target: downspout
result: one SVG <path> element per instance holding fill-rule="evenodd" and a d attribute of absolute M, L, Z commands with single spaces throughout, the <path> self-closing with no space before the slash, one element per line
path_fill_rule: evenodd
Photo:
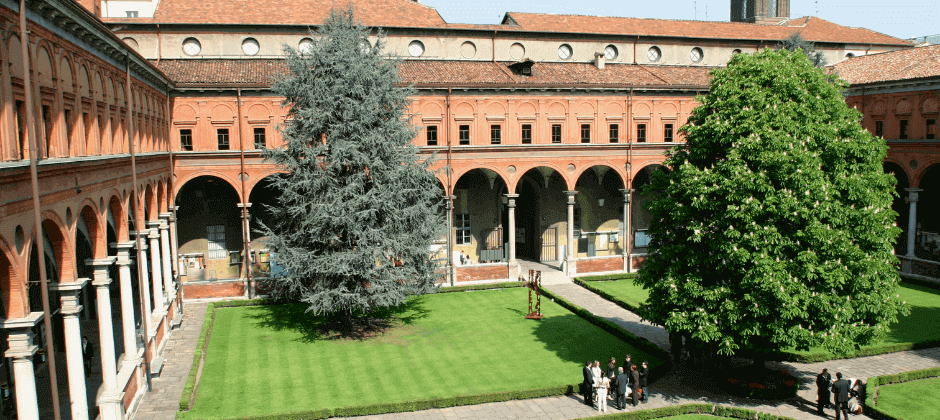
<path fill-rule="evenodd" d="M 633 46 L 633 64 L 635 65 L 637 64 L 636 55 L 636 47 L 640 36 L 638 35 L 636 40 L 634 41 Z M 632 93 L 632 88 L 631 91 Z"/>
<path fill-rule="evenodd" d="M 450 136 L 451 116 L 451 100 L 452 88 L 448 87 L 447 94 L 445 99 L 446 109 L 446 120 L 444 125 L 445 133 L 445 137 L 448 149 L 447 154 L 447 192 L 446 190 L 448 204 L 447 205 L 448 214 L 447 225 L 448 229 L 447 238 L 448 253 L 447 258 L 449 271 L 448 272 L 450 285 L 454 286 L 455 272 L 453 261 L 453 202 L 452 161 L 452 140 Z"/>
<path fill-rule="evenodd" d="M 134 220 L 136 233 L 135 238 L 137 254 L 139 291 L 149 286 L 146 282 L 147 272 L 146 267 L 143 263 L 142 253 L 141 234 L 140 230 L 142 225 L 140 215 L 143 210 L 139 201 L 139 192 L 136 167 L 136 149 L 133 134 L 133 97 L 131 91 L 130 59 L 129 53 L 125 55 L 126 65 L 126 84 L 125 93 L 127 108 L 127 136 L 131 158 L 131 164 L 133 188 Z M 141 318 L 144 340 L 144 372 L 146 376 L 148 390 L 152 388 L 152 381 L 150 369 L 151 361 L 148 346 L 149 325 L 151 321 L 147 316 L 145 304 L 141 292 Z"/>
<path fill-rule="evenodd" d="M 158 57 L 156 63 L 158 67 L 162 58 L 162 38 L 159 24 L 156 24 L 157 33 L 158 39 Z"/>
<path fill-rule="evenodd" d="M 171 214 L 171 220 L 176 220 L 176 212 L 174 186 L 175 188 L 175 158 L 171 141 L 172 124 L 169 104 L 170 102 L 170 87 L 168 83 L 166 91 L 165 112 L 165 117 L 167 128 L 166 136 L 167 148 L 169 153 L 170 169 L 170 175 L 167 188 L 168 192 L 168 210 Z M 181 295 L 181 288 L 176 283 L 178 280 L 178 264 L 176 252 L 172 251 L 177 247 L 171 240 L 171 277 L 177 290 L 177 308 L 181 311 L 181 306 L 182 302 Z M 177 232 L 169 232 L 172 238 L 175 238 Z M 176 226 L 175 222 L 172 227 Z"/>
<path fill-rule="evenodd" d="M 497 34 L 497 30 L 494 30 L 494 32 L 493 36 L 491 40 L 492 56 L 492 62 L 496 64 L 495 53 L 495 39 Z"/>
<path fill-rule="evenodd" d="M 236 103 L 238 122 L 237 120 L 240 151 L 240 176 L 242 201 L 243 235 L 243 241 L 245 249 L 245 257 L 243 262 L 246 278 L 246 287 L 249 299 L 253 297 L 251 280 L 250 265 L 251 252 L 249 238 L 249 226 L 247 206 L 248 197 L 246 193 L 246 189 L 245 180 L 246 176 L 245 167 L 244 142 L 243 138 L 242 117 L 241 90 L 239 87 L 236 91 Z"/>
<path fill-rule="evenodd" d="M 41 206 L 37 167 L 38 151 L 35 136 L 35 132 L 30 75 L 28 45 L 28 35 L 26 17 L 26 0 L 20 0 L 19 7 L 21 50 L 23 65 L 24 91 L 27 125 L 27 132 L 30 162 L 30 171 L 33 207 L 35 226 L 35 242 L 39 259 L 38 261 L 45 331 L 45 349 L 47 357 L 55 420 L 60 420 L 60 410 L 57 379 L 55 354 L 53 350 L 53 341 L 46 267 L 45 269 L 46 255 L 45 257 L 41 212 Z"/>
<path fill-rule="evenodd" d="M 625 223 L 624 242 L 626 243 L 627 263 L 627 273 L 632 272 L 632 244 L 633 240 L 632 229 L 632 196 L 630 202 L 624 205 L 629 207 L 624 208 L 625 218 Z M 631 173 L 627 173 L 627 193 L 632 194 L 632 146 L 633 110 L 632 106 L 633 92 L 633 88 L 630 88 L 628 99 L 629 107 L 629 126 L 631 130 L 628 134 L 628 163 Z"/>

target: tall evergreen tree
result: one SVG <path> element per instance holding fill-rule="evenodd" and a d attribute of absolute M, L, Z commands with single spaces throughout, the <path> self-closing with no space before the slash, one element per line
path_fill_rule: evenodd
<path fill-rule="evenodd" d="M 825 56 L 820 52 L 816 50 L 814 43 L 803 38 L 802 33 L 796 32 L 782 41 L 781 41 L 778 49 L 784 49 L 793 52 L 801 50 L 815 67 L 825 67 L 827 63 Z"/>
<path fill-rule="evenodd" d="M 672 331 L 686 333 L 718 354 L 730 355 L 741 349 L 803 349 L 820 346 L 840 355 L 883 338 L 890 324 L 909 309 L 897 297 L 898 276 L 891 244 L 898 234 L 892 203 L 894 177 L 881 170 L 888 146 L 859 125 L 860 113 L 846 105 L 841 92 L 846 83 L 814 67 L 803 53 L 767 50 L 734 56 L 726 68 L 713 71 L 709 94 L 698 97 L 699 105 L 681 130 L 687 141 L 671 150 L 665 163 L 674 171 L 656 176 L 650 190 L 662 193 L 650 206 L 652 214 L 650 255 L 640 273 L 639 282 L 650 291 L 648 303 L 640 310 L 643 317 Z"/>
<path fill-rule="evenodd" d="M 397 59 L 383 53 L 386 37 L 380 32 L 376 46 L 369 45 L 369 30 L 356 22 L 351 8 L 343 12 L 334 11 L 314 36 L 313 47 L 302 52 L 285 46 L 286 62 L 291 74 L 277 81 L 272 90 L 285 97 L 284 105 L 289 107 L 288 121 L 281 129 L 287 147 L 266 150 L 265 158 L 287 171 L 275 179 L 274 186 L 282 191 L 278 205 L 270 208 L 276 224 L 262 228 L 278 264 L 285 269 L 272 277 L 271 285 L 278 294 L 306 302 L 313 313 L 331 315 L 348 324 L 354 314 L 402 304 L 409 296 L 432 292 L 441 274 L 429 245 L 445 234 L 439 205 L 442 199 L 438 181 L 430 169 L 431 159 L 420 157 L 411 142 L 417 132 L 404 113 L 413 89 L 398 86 Z"/>

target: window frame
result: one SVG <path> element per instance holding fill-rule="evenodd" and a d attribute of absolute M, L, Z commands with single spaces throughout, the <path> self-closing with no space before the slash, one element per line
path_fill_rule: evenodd
<path fill-rule="evenodd" d="M 455 245 L 472 245 L 472 219 L 471 214 L 467 213 L 454 214 L 455 219 L 453 223 L 455 233 Z"/>
<path fill-rule="evenodd" d="M 884 137 L 884 122 L 876 119 L 875 124 L 875 136 L 882 138 Z"/>
<path fill-rule="evenodd" d="M 437 125 L 429 125 L 425 127 L 426 135 L 426 146 L 438 146 L 438 129 Z"/>
<path fill-rule="evenodd" d="M 612 123 L 608 125 L 609 141 L 611 143 L 619 143 L 619 123 Z"/>
<path fill-rule="evenodd" d="M 231 150 L 230 134 L 229 127 L 223 128 L 216 128 L 217 142 L 217 150 L 222 151 Z M 222 142 L 224 137 L 224 143 Z"/>
<path fill-rule="evenodd" d="M 580 142 L 583 144 L 591 144 L 591 124 L 587 123 L 581 123 L 580 126 Z"/>
<path fill-rule="evenodd" d="M 267 148 L 266 141 L 266 127 L 259 127 L 255 126 L 257 127 L 253 127 L 253 145 L 254 149 L 258 149 L 258 150 Z M 260 131 L 261 139 L 260 143 L 261 147 L 259 147 L 259 129 Z"/>
<path fill-rule="evenodd" d="M 521 137 L 521 144 L 532 144 L 532 124 L 522 124 L 520 129 Z"/>
<path fill-rule="evenodd" d="M 501 144 L 501 124 L 490 124 L 490 144 Z"/>
<path fill-rule="evenodd" d="M 557 124 L 551 124 L 550 131 L 551 129 L 551 140 L 552 144 L 563 144 L 563 133 L 562 124 L 555 123 Z"/>
<path fill-rule="evenodd" d="M 898 139 L 908 139 L 909 137 L 908 132 L 909 120 L 905 119 L 900 119 L 899 122 L 899 130 Z"/>
<path fill-rule="evenodd" d="M 219 225 L 206 225 L 207 233 L 207 248 L 206 259 L 210 260 L 229 259 L 229 254 L 226 246 L 225 231 L 225 224 Z M 220 249 L 213 249 L 213 245 L 214 245 Z M 213 228 L 217 228 L 215 233 L 213 232 Z M 213 239 L 213 234 L 216 234 L 215 239 Z M 223 255 L 220 257 L 217 255 Z"/>
<path fill-rule="evenodd" d="M 181 151 L 193 151 L 192 134 L 193 128 L 186 128 L 184 129 L 179 129 Z M 184 142 L 184 138 L 188 138 L 188 143 Z M 183 133 L 184 131 L 189 133 Z"/>
<path fill-rule="evenodd" d="M 936 118 L 925 118 L 925 134 L 924 139 L 937 139 L 937 129 Z M 931 127 L 934 130 L 931 133 Z"/>
<path fill-rule="evenodd" d="M 663 128 L 663 141 L 667 143 L 671 143 L 675 142 L 675 136 L 674 123 L 664 123 Z"/>
<path fill-rule="evenodd" d="M 647 123 L 643 122 L 644 123 L 637 123 L 636 126 L 637 135 L 636 138 L 638 143 L 646 143 L 648 139 L 647 127 Z"/>
<path fill-rule="evenodd" d="M 458 145 L 470 145 L 472 136 L 471 131 L 471 124 L 458 124 Z"/>

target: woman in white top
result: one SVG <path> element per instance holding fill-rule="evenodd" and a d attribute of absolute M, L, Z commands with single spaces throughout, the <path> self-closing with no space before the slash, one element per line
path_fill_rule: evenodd
<path fill-rule="evenodd" d="M 608 388 L 611 381 L 607 378 L 602 377 L 595 379 L 595 383 L 598 402 L 597 407 L 598 412 L 607 412 L 607 400 Z"/>

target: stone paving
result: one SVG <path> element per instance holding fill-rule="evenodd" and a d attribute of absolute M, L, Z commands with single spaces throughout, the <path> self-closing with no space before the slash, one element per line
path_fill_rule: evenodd
<path fill-rule="evenodd" d="M 872 376 L 940 366 L 940 348 L 936 348 L 861 358 L 840 360 L 811 364 L 786 363 L 774 365 L 791 371 L 800 379 L 802 384 L 797 397 L 786 401 L 771 403 L 749 399 L 728 397 L 717 390 L 709 378 L 694 371 L 686 371 L 681 365 L 650 386 L 651 396 L 650 401 L 635 408 L 628 406 L 629 411 L 692 403 L 703 402 L 737 406 L 802 419 L 820 419 L 815 412 L 815 376 L 824 366 L 832 372 L 841 371 L 847 377 L 856 377 L 864 380 Z M 207 303 L 187 301 L 184 307 L 184 320 L 180 330 L 174 331 L 165 351 L 166 363 L 161 377 L 153 381 L 153 391 L 145 396 L 133 420 L 170 420 L 175 417 L 181 393 L 192 363 L 193 349 L 202 325 Z M 413 419 L 573 419 L 603 414 L 582 404 L 580 396 L 570 395 L 411 412 L 359 417 L 370 420 Z M 638 316 L 615 305 L 576 285 L 553 279 L 546 287 L 578 305 L 662 346 L 666 343 L 666 334 L 662 329 L 640 321 Z M 580 370 L 572 371 L 572 382 L 580 381 Z M 607 413 L 620 412 L 611 405 Z M 833 418 L 834 410 L 827 410 L 828 418 Z"/>
<path fill-rule="evenodd" d="M 163 355 L 165 359 L 161 375 L 152 379 L 152 388 L 150 392 L 144 395 L 132 420 L 174 420 L 179 407 L 179 401 L 193 362 L 195 344 L 198 340 L 205 316 L 208 302 L 200 302 L 186 301 L 183 305 L 183 320 L 179 328 L 172 331 L 170 338 L 165 347 Z"/>

